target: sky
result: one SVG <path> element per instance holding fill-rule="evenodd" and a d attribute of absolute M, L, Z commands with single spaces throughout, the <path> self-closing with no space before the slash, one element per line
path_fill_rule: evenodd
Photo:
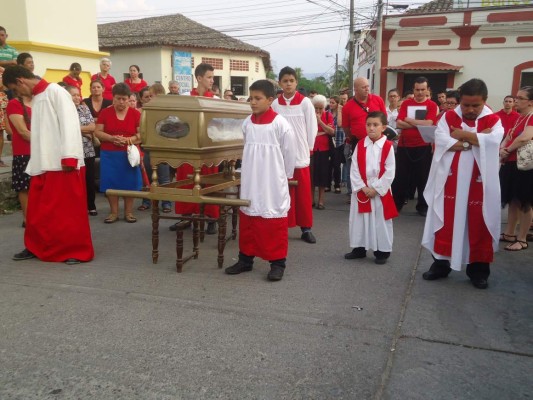
<path fill-rule="evenodd" d="M 349 0 L 271 0 L 267 1 L 247 0 L 233 0 L 229 1 L 211 0 L 97 0 L 97 20 L 99 24 L 103 23 L 180 13 L 195 21 L 270 52 L 274 73 L 286 65 L 301 68 L 305 76 L 320 75 L 327 77 L 333 74 L 335 65 L 335 55 L 338 54 L 339 64 L 343 64 L 347 56 L 346 46 L 348 38 L 349 24 Z M 355 18 L 356 28 L 368 26 L 376 12 L 375 0 L 356 0 Z M 390 0 L 391 3 L 400 4 L 412 3 L 417 0 Z M 429 0 L 418 0 L 417 6 Z"/>

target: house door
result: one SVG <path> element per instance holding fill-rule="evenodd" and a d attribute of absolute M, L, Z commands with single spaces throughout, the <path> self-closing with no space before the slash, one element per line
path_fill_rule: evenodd
<path fill-rule="evenodd" d="M 417 78 L 421 76 L 425 76 L 428 80 L 432 95 L 432 100 L 438 104 L 437 95 L 439 92 L 446 91 L 447 87 L 447 81 L 448 73 L 422 73 L 405 73 L 404 77 L 403 86 L 404 90 L 412 90 L 414 86 L 414 82 Z"/>

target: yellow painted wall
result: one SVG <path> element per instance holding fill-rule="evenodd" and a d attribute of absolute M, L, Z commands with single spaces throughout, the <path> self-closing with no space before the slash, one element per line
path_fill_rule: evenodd
<path fill-rule="evenodd" d="M 68 75 L 69 71 L 68 70 L 54 69 L 47 69 L 45 73 L 42 78 L 49 82 L 53 82 L 57 83 L 62 81 L 64 76 Z M 89 97 L 90 93 L 90 88 L 91 74 L 83 70 L 80 75 L 83 81 L 82 90 L 82 97 L 84 98 Z"/>

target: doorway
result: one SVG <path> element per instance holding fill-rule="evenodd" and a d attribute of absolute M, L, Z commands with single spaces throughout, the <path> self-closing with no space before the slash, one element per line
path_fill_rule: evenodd
<path fill-rule="evenodd" d="M 448 73 L 434 73 L 420 72 L 418 73 L 405 73 L 403 81 L 403 88 L 404 92 L 407 90 L 412 90 L 414 86 L 414 82 L 418 77 L 423 76 L 427 78 L 429 82 L 429 87 L 431 90 L 432 95 L 431 99 L 438 104 L 437 96 L 439 92 L 445 92 L 447 88 L 448 77 Z"/>

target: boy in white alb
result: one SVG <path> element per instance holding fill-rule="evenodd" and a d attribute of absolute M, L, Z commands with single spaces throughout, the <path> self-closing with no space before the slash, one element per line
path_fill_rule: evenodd
<path fill-rule="evenodd" d="M 273 110 L 286 118 L 293 130 L 296 138 L 295 150 L 296 154 L 296 165 L 293 178 L 298 182 L 297 186 L 290 186 L 291 206 L 289 213 L 289 227 L 300 226 L 302 232 L 301 239 L 308 243 L 316 243 L 316 239 L 311 231 L 313 222 L 310 169 L 310 155 L 313 148 L 318 129 L 317 121 L 314 107 L 310 99 L 297 92 L 297 83 L 295 70 L 289 67 L 283 67 L 279 74 L 279 84 L 283 91 L 272 104 Z"/>
<path fill-rule="evenodd" d="M 350 253 L 344 254 L 346 259 L 365 258 L 367 249 L 374 249 L 375 264 L 384 264 L 392 252 L 393 236 L 393 228 L 392 219 L 398 215 L 391 192 L 390 188 L 395 175 L 395 160 L 393 146 L 383 133 L 387 127 L 387 115 L 380 111 L 369 112 L 366 121 L 367 136 L 357 144 L 353 154 L 350 174 L 353 198 L 351 202 L 349 221 L 349 231 L 350 245 L 353 249 Z"/>
<path fill-rule="evenodd" d="M 279 281 L 283 278 L 288 247 L 288 213 L 290 206 L 288 179 L 292 178 L 296 159 L 295 136 L 288 122 L 272 110 L 271 105 L 274 100 L 276 92 L 273 84 L 267 80 L 259 80 L 250 85 L 250 93 L 252 113 L 243 123 L 244 145 L 241 173 L 241 198 L 250 200 L 250 207 L 241 207 L 239 215 L 239 259 L 237 263 L 227 268 L 225 272 L 231 275 L 252 270 L 254 257 L 257 256 L 269 261 L 272 268 L 267 277 L 270 281 Z"/>

